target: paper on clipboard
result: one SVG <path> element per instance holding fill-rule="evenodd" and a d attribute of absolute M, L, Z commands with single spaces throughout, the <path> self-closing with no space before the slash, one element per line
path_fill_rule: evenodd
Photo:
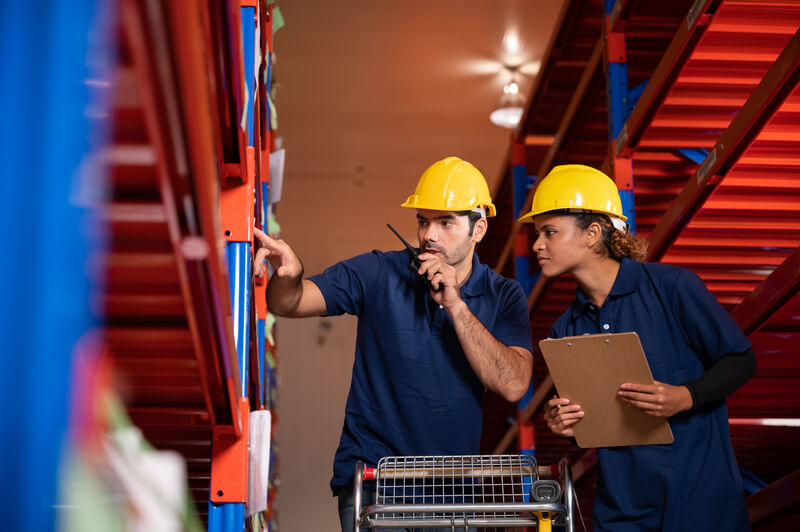
<path fill-rule="evenodd" d="M 673 442 L 673 436 L 667 420 L 651 416 L 619 399 L 617 392 L 620 385 L 626 382 L 652 384 L 653 379 L 638 336 L 635 332 L 589 335 L 541 340 L 539 345 L 559 395 L 570 399 L 571 404 L 580 404 L 586 416 L 572 426 L 578 447 L 586 448 L 654 444 L 668 444 Z"/>

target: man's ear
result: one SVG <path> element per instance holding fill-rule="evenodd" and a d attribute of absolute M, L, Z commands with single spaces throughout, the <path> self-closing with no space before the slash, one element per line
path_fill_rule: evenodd
<path fill-rule="evenodd" d="M 488 227 L 488 223 L 486 218 L 481 218 L 475 222 L 472 238 L 473 242 L 477 243 L 481 241 L 484 237 L 487 231 Z"/>

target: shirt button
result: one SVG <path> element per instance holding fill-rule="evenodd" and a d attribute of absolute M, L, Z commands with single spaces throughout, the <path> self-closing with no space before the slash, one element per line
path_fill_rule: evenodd
<path fill-rule="evenodd" d="M 604 330 L 608 330 L 610 327 L 610 325 L 606 323 L 607 324 L 603 324 L 603 326 L 602 326 Z"/>

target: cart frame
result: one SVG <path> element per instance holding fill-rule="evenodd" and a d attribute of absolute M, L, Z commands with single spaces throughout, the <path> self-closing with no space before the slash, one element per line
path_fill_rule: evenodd
<path fill-rule="evenodd" d="M 574 494 L 571 467 L 565 458 L 561 459 L 557 467 L 538 466 L 533 458 L 527 455 L 485 456 L 476 455 L 460 457 L 442 456 L 416 457 L 388 457 L 380 460 L 378 468 L 369 468 L 362 462 L 357 462 L 355 468 L 353 501 L 354 509 L 354 532 L 375 528 L 440 528 L 455 531 L 457 526 L 466 530 L 472 527 L 490 527 L 497 528 L 520 527 L 538 527 L 539 517 L 543 515 L 555 517 L 565 526 L 566 532 L 574 532 Z M 423 486 L 429 490 L 434 488 L 431 479 L 453 478 L 458 475 L 453 466 L 442 466 L 422 468 L 406 468 L 407 461 L 398 470 L 381 467 L 385 459 L 410 460 L 413 465 L 423 459 L 428 465 L 433 460 L 452 461 L 457 459 L 488 460 L 525 457 L 533 467 L 526 467 L 531 482 L 542 479 L 555 479 L 561 487 L 561 493 L 557 502 L 529 502 L 517 500 L 486 503 L 463 502 L 469 495 L 462 495 L 462 502 L 449 502 L 416 503 L 416 499 L 435 498 L 428 495 L 400 496 L 402 504 L 373 504 L 363 505 L 362 492 L 365 481 L 376 480 L 380 492 L 382 480 L 407 479 L 430 483 Z M 507 472 L 499 471 L 484 472 L 480 462 L 466 474 L 472 478 L 491 479 L 510 476 Z M 423 487 L 416 484 L 408 488 L 403 482 L 401 491 Z M 518 499 L 520 486 L 517 482 L 513 499 Z M 413 503 L 407 503 L 405 499 L 413 499 Z M 479 518 L 467 514 L 480 514 Z M 436 496 L 443 501 L 444 496 Z"/>

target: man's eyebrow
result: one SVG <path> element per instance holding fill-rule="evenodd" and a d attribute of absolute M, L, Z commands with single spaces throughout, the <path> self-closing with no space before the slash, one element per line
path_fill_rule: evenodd
<path fill-rule="evenodd" d="M 419 220 L 423 220 L 427 221 L 432 220 L 450 220 L 455 219 L 455 215 L 451 214 L 445 214 L 429 218 L 419 214 L 417 214 L 417 219 Z"/>

